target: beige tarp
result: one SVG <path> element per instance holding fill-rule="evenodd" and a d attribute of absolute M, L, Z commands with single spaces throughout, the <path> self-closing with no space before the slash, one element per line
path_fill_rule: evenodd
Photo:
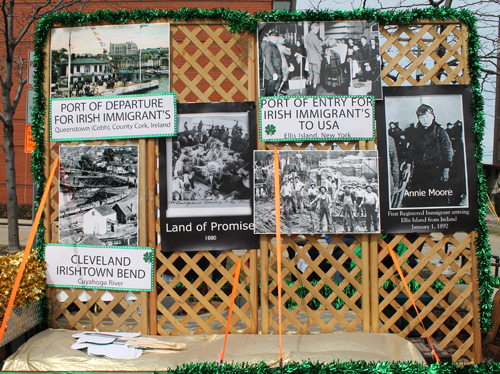
<path fill-rule="evenodd" d="M 129 360 L 117 360 L 99 357 L 91 357 L 83 351 L 74 350 L 69 347 L 77 341 L 71 336 L 78 331 L 72 330 L 59 330 L 49 329 L 38 334 L 20 347 L 17 352 L 6 360 L 2 371 L 161 371 L 187 363 L 212 362 L 217 360 L 217 355 L 223 348 L 224 335 L 154 336 L 163 341 L 183 342 L 188 345 L 184 351 L 168 353 L 158 353 L 145 351 L 140 358 Z M 369 361 L 413 361 L 425 364 L 425 360 L 413 344 L 394 334 L 354 333 L 339 333 L 283 336 L 283 353 L 285 362 L 309 360 L 324 362 L 360 360 Z M 225 357 L 225 362 L 246 362 L 253 363 L 263 361 L 271 365 L 277 364 L 279 354 L 279 335 L 243 335 L 229 335 Z"/>

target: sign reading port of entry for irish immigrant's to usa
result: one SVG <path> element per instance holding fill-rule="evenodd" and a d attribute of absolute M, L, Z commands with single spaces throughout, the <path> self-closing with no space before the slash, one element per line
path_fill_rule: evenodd
<path fill-rule="evenodd" d="M 47 244 L 46 248 L 45 257 L 47 264 L 47 283 L 48 287 L 99 289 L 146 292 L 153 291 L 154 247 L 102 246 L 53 244 Z"/>
<path fill-rule="evenodd" d="M 375 100 L 373 96 L 288 96 L 284 97 L 263 97 L 259 99 L 259 132 L 260 140 L 264 142 L 303 141 L 340 141 L 363 140 L 373 140 L 375 136 L 374 110 Z"/>
<path fill-rule="evenodd" d="M 175 93 L 161 93 L 157 94 L 95 97 L 51 98 L 50 105 L 51 128 L 50 126 L 51 141 L 97 140 L 104 139 L 163 137 L 176 136 L 177 131 L 176 122 L 176 98 Z"/>

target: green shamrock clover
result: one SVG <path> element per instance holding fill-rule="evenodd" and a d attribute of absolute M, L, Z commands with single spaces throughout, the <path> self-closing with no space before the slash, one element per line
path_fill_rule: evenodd
<path fill-rule="evenodd" d="M 276 131 L 276 127 L 274 125 L 270 124 L 271 125 L 267 125 L 265 129 L 266 134 L 271 136 L 274 135 Z"/>
<path fill-rule="evenodd" d="M 154 257 L 154 253 L 152 252 L 148 252 L 143 255 L 144 262 L 145 261 L 147 263 L 153 263 Z"/>

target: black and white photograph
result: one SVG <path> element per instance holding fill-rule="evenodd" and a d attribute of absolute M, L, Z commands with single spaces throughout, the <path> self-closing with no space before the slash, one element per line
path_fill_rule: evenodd
<path fill-rule="evenodd" d="M 271 23 L 261 23 L 258 30 L 259 76 L 260 97 L 267 97 L 297 95 L 373 95 L 377 99 L 382 99 L 380 44 L 379 39 L 379 24 L 365 21 L 322 21 L 320 22 Z"/>
<path fill-rule="evenodd" d="M 161 93 L 170 91 L 170 36 L 170 23 L 153 23 L 151 24 L 140 24 L 68 27 L 51 29 L 51 97 L 56 98 L 105 96 L 114 95 Z"/>
<path fill-rule="evenodd" d="M 384 104 L 379 113 L 377 107 L 377 119 L 380 150 L 384 155 L 382 165 L 385 176 L 382 201 L 387 201 L 388 213 L 394 217 L 404 218 L 404 223 L 412 223 L 410 230 L 439 228 L 449 229 L 458 219 L 456 214 L 451 214 L 453 209 L 465 216 L 470 213 L 469 208 L 478 201 L 475 192 L 475 160 L 466 156 L 474 154 L 471 132 L 472 122 L 470 115 L 470 90 L 465 86 L 441 87 L 412 87 L 384 90 Z M 430 217 L 433 211 L 438 212 L 434 218 Z M 446 221 L 444 215 L 448 217 L 452 221 Z"/>
<path fill-rule="evenodd" d="M 233 225 L 229 231 L 249 230 L 252 223 L 253 192 L 252 188 L 253 168 L 252 154 L 256 147 L 255 110 L 255 102 L 241 103 L 198 103 L 178 105 L 178 136 L 160 141 L 160 172 L 161 214 L 166 219 L 162 226 L 168 238 L 169 233 L 182 233 L 183 237 L 198 221 L 207 222 L 202 230 L 197 230 L 205 236 L 209 236 L 220 229 L 214 222 L 241 222 L 240 229 Z M 229 230 L 222 230 L 227 226 L 221 226 L 221 233 Z M 183 225 L 183 218 L 189 223 Z M 217 241 L 209 245 L 218 245 Z M 185 243 L 190 242 L 184 238 Z"/>
<path fill-rule="evenodd" d="M 138 146 L 130 145 L 117 146 L 102 145 L 98 146 L 60 146 L 59 215 L 59 242 L 65 244 L 76 244 L 118 246 L 137 246 L 138 240 Z"/>
<path fill-rule="evenodd" d="M 250 201 L 252 192 L 250 186 L 250 173 L 252 166 L 252 150 L 250 142 L 249 123 L 249 117 L 247 112 L 201 113 L 179 114 L 178 119 L 179 128 L 177 138 L 167 139 L 167 162 L 168 168 L 167 189 L 169 198 L 167 217 L 173 217 L 192 216 L 196 210 L 196 216 L 208 216 L 249 214 L 251 210 Z"/>
<path fill-rule="evenodd" d="M 378 151 L 278 151 L 279 163 L 280 190 L 281 232 L 285 234 L 352 233 L 380 233 L 378 167 Z M 274 174 L 274 151 L 254 151 L 254 173 L 255 177 L 254 192 L 254 217 L 256 234 L 272 234 L 276 232 L 276 224 Z"/>

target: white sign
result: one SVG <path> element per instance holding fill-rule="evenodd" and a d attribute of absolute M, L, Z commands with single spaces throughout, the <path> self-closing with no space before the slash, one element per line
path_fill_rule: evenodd
<path fill-rule="evenodd" d="M 259 99 L 259 134 L 261 142 L 306 141 L 328 141 L 375 140 L 375 129 L 374 112 L 375 100 L 373 96 L 331 96 L 300 96 L 264 97 Z"/>
<path fill-rule="evenodd" d="M 47 244 L 45 254 L 47 265 L 46 275 L 47 279 L 47 285 L 51 287 L 99 289 L 149 292 L 153 290 L 153 279 L 154 247 L 128 247 L 98 246 L 55 244 Z"/>
<path fill-rule="evenodd" d="M 155 94 L 93 97 L 55 98 L 50 100 L 51 136 L 51 141 L 97 140 L 105 139 L 164 137 L 176 136 L 177 129 L 176 120 L 176 98 L 175 93 L 159 93 Z"/>
<path fill-rule="evenodd" d="M 29 50 L 28 59 L 28 85 L 32 87 L 34 86 L 34 76 L 36 69 L 35 70 L 34 59 L 34 50 Z"/>
<path fill-rule="evenodd" d="M 26 110 L 26 124 L 32 125 L 32 120 L 33 118 L 32 113 L 34 106 L 34 89 L 28 89 L 27 91 L 26 104 L 27 105 Z"/>

